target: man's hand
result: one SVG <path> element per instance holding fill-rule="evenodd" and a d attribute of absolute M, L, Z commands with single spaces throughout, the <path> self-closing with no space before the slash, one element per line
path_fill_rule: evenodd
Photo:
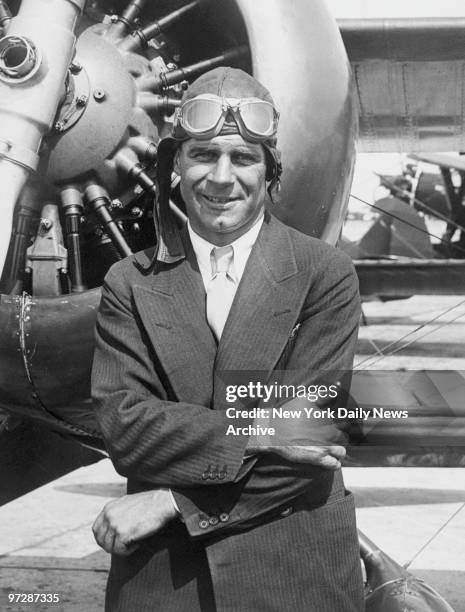
<path fill-rule="evenodd" d="M 331 470 L 335 470 L 341 467 L 341 460 L 346 456 L 346 450 L 342 445 L 346 440 L 345 435 L 333 420 L 329 413 L 322 410 L 315 404 L 300 398 L 296 398 L 287 402 L 283 406 L 289 413 L 300 416 L 265 419 L 261 423 L 259 418 L 255 420 L 255 424 L 262 424 L 262 426 L 272 426 L 275 430 L 275 436 L 267 436 L 267 439 L 257 437 L 250 439 L 245 452 L 246 456 L 273 453 L 290 462 L 309 464 Z M 315 413 L 321 416 L 315 417 Z"/>
<path fill-rule="evenodd" d="M 127 495 L 107 503 L 95 521 L 92 528 L 96 541 L 106 552 L 121 555 L 129 555 L 138 548 L 138 541 L 159 531 L 165 524 L 178 515 L 173 503 L 169 490 L 163 489 L 156 490 Z"/>
<path fill-rule="evenodd" d="M 309 464 L 331 470 L 335 470 L 340 468 L 342 459 L 346 456 L 346 451 L 344 447 L 335 445 L 329 446 L 307 444 L 303 445 L 293 444 L 294 445 L 272 446 L 257 445 L 255 441 L 255 444 L 249 444 L 246 449 L 246 456 L 249 456 L 272 453 L 277 455 L 290 462 L 297 463 Z"/>
<path fill-rule="evenodd" d="M 304 446 L 295 445 L 291 446 L 282 446 L 270 447 L 266 450 L 281 457 L 290 462 L 310 464 L 331 470 L 335 470 L 341 468 L 341 460 L 346 456 L 346 451 L 344 447 L 340 446 L 316 446 L 306 445 Z"/>

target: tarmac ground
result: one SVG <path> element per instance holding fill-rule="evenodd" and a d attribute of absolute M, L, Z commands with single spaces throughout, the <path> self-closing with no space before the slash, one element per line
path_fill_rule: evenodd
<path fill-rule="evenodd" d="M 124 480 L 116 473 L 107 459 L 70 472 L 0 506 L 0 611 L 32 611 L 97 612 L 103 609 L 105 584 L 109 565 L 109 556 L 99 549 L 92 536 L 91 525 L 106 502 L 124 493 Z M 408 564 L 409 570 L 435 587 L 457 612 L 465 612 L 465 469 L 460 467 L 434 468 L 412 467 L 345 467 L 344 472 L 346 484 L 355 494 L 359 529 L 399 563 Z M 380 369 L 425 369 L 465 371 L 465 301 L 458 297 L 419 296 L 388 302 L 370 301 L 363 304 L 366 325 L 361 326 L 356 362 Z M 60 601 L 56 603 L 10 603 L 7 596 L 20 593 L 57 594 Z M 415 342 L 389 356 L 381 357 L 382 351 L 389 352 L 398 345 L 387 347 L 411 331 L 417 334 Z M 375 364 L 366 360 L 369 355 L 377 355 Z"/>

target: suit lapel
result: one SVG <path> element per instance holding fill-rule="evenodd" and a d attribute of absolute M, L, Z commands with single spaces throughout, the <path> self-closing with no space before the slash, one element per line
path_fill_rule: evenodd
<path fill-rule="evenodd" d="M 247 264 L 220 341 L 215 366 L 214 401 L 215 408 L 226 408 L 225 390 L 226 384 L 246 384 L 251 380 L 260 380 L 265 383 L 284 349 L 297 319 L 308 291 L 309 276 L 307 271 L 299 272 L 289 234 L 286 228 L 272 217 L 267 216 Z M 242 383 L 237 382 L 242 377 Z"/>
<path fill-rule="evenodd" d="M 136 285 L 133 290 L 136 305 L 153 346 L 178 400 L 207 405 L 211 403 L 213 380 L 213 369 L 217 346 L 206 320 L 205 309 L 205 292 L 201 276 L 187 231 L 183 231 L 182 236 L 186 252 L 186 258 L 172 265 L 166 265 L 154 275 L 150 277 L 151 282 L 146 285 Z"/>
<path fill-rule="evenodd" d="M 226 409 L 225 388 L 233 380 L 236 384 L 238 373 L 245 384 L 254 378 L 266 381 L 276 365 L 288 341 L 308 291 L 309 275 L 307 270 L 298 270 L 291 239 L 286 227 L 272 217 L 267 216 L 246 266 L 218 347 L 206 320 L 205 307 L 205 292 L 201 276 L 187 231 L 182 233 L 187 258 L 175 264 L 166 265 L 149 279 L 149 283 L 134 286 L 135 302 L 152 344 L 178 400 L 210 406 L 212 395 L 215 409 Z"/>

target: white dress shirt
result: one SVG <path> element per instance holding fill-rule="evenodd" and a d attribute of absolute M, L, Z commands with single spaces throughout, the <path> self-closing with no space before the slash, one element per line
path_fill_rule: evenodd
<path fill-rule="evenodd" d="M 252 248 L 256 241 L 264 219 L 263 214 L 248 231 L 230 244 L 233 248 L 233 267 L 234 275 L 237 287 L 242 277 L 246 264 L 251 252 Z M 203 280 L 205 289 L 210 282 L 212 275 L 211 259 L 210 257 L 212 249 L 217 245 L 210 243 L 196 233 L 192 228 L 189 221 L 187 225 L 190 238 Z"/>
<path fill-rule="evenodd" d="M 233 270 L 236 283 L 236 289 L 242 277 L 246 264 L 251 252 L 252 248 L 256 241 L 264 219 L 263 214 L 248 231 L 231 243 L 233 250 Z M 211 254 L 212 249 L 217 245 L 210 243 L 197 234 L 192 228 L 188 220 L 187 226 L 190 238 L 202 277 L 203 283 L 206 290 L 212 277 Z M 175 509 L 179 514 L 181 513 L 171 490 L 169 489 L 170 496 Z"/>

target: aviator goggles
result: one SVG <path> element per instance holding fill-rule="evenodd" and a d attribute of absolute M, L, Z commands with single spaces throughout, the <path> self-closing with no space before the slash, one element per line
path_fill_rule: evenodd
<path fill-rule="evenodd" d="M 175 111 L 173 131 L 174 138 L 181 138 L 187 134 L 190 138 L 201 139 L 209 139 L 218 135 L 221 131 L 229 114 L 233 117 L 241 136 L 246 140 L 254 142 L 263 142 L 275 136 L 278 124 L 279 114 L 271 103 L 257 98 L 222 98 L 215 95 L 204 94 L 186 101 Z"/>

